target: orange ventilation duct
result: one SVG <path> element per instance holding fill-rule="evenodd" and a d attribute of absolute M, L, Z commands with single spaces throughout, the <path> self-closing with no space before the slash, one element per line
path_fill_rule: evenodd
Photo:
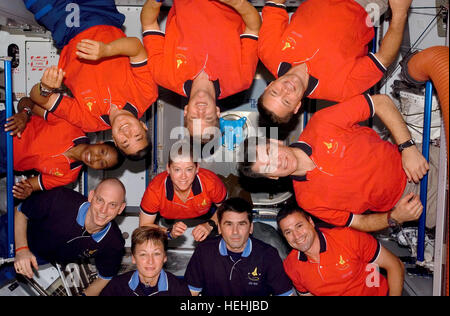
<path fill-rule="evenodd" d="M 437 91 L 445 127 L 447 147 L 447 156 L 448 158 L 449 138 L 449 47 L 443 46 L 434 46 L 413 55 L 407 60 L 407 69 L 403 68 L 404 74 L 409 81 L 415 84 L 422 84 L 429 80 L 432 81 Z"/>
<path fill-rule="evenodd" d="M 447 162 L 449 159 L 449 48 L 445 46 L 434 46 L 413 55 L 405 62 L 407 66 L 403 68 L 403 73 L 407 80 L 415 84 L 420 84 L 430 80 L 432 81 L 437 91 L 442 113 L 445 128 L 447 151 Z M 449 244 L 448 240 L 449 236 L 449 232 L 447 228 L 447 253 L 446 286 L 446 295 L 449 296 Z M 449 218 L 449 212 L 447 207 L 447 218 Z"/>

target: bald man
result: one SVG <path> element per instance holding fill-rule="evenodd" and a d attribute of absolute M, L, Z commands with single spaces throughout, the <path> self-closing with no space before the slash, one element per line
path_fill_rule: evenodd
<path fill-rule="evenodd" d="M 75 191 L 62 187 L 47 191 L 34 193 L 15 209 L 15 237 L 16 253 L 14 265 L 17 272 L 29 278 L 33 278 L 33 268 L 38 270 L 37 258 L 48 262 L 65 264 L 83 259 L 94 258 L 99 277 L 84 292 L 85 296 L 97 296 L 105 286 L 119 270 L 124 250 L 125 241 L 118 226 L 114 220 L 116 216 L 122 213 L 126 205 L 125 201 L 126 191 L 122 183 L 117 178 L 108 178 L 99 183 L 97 187 L 86 197 Z"/>

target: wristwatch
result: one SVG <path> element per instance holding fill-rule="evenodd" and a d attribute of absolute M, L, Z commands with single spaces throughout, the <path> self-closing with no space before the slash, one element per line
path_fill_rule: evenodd
<path fill-rule="evenodd" d="M 398 221 L 391 217 L 391 215 L 392 211 L 389 211 L 387 217 L 387 219 L 389 227 L 394 228 L 400 227 L 401 225 Z"/>
<path fill-rule="evenodd" d="M 405 149 L 414 145 L 415 145 L 415 144 L 414 140 L 411 139 L 403 143 L 398 145 L 398 149 L 400 153 L 401 152 Z"/>
<path fill-rule="evenodd" d="M 214 230 L 217 226 L 217 225 L 214 220 L 210 219 L 206 221 L 213 229 Z"/>
<path fill-rule="evenodd" d="M 28 117 L 28 121 L 29 121 L 32 115 L 32 111 L 31 108 L 28 107 L 24 107 L 22 111 L 26 113 Z"/>
<path fill-rule="evenodd" d="M 171 234 L 172 228 L 174 227 L 169 227 L 168 229 L 167 227 L 166 233 L 169 240 L 172 240 L 173 238 Z"/>
<path fill-rule="evenodd" d="M 40 82 L 39 85 L 39 91 L 41 92 L 39 92 L 41 96 L 46 97 L 51 96 L 49 95 L 53 94 L 54 90 L 53 89 L 49 89 L 45 88 L 42 84 L 42 82 Z"/>

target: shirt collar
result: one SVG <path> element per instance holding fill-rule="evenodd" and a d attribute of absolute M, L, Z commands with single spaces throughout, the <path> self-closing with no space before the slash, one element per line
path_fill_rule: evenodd
<path fill-rule="evenodd" d="M 189 100 L 191 92 L 193 83 L 193 80 L 188 80 L 184 83 L 183 87 L 184 93 Z M 212 81 L 213 83 L 215 92 L 216 100 L 220 97 L 221 93 L 220 82 L 219 84 L 219 79 Z"/>
<path fill-rule="evenodd" d="M 166 197 L 168 201 L 173 201 L 174 195 L 174 186 L 172 181 L 170 177 L 170 175 L 167 175 L 165 182 L 166 193 Z M 198 195 L 203 192 L 202 191 L 202 185 L 199 177 L 198 174 L 197 174 L 193 181 L 191 191 L 192 191 L 194 196 Z"/>
<path fill-rule="evenodd" d="M 320 252 L 318 253 L 322 253 L 326 251 L 327 249 L 327 244 L 326 239 L 322 232 L 320 231 L 318 227 L 315 227 L 319 240 L 320 244 Z M 299 251 L 298 258 L 299 261 L 307 262 L 307 255 L 303 252 Z"/>
<path fill-rule="evenodd" d="M 86 136 L 82 136 L 77 138 L 72 141 L 74 146 L 76 146 L 82 144 L 90 144 L 90 139 Z M 83 165 L 83 162 L 78 160 L 71 163 L 70 164 L 70 169 L 73 170 Z"/>
<path fill-rule="evenodd" d="M 223 256 L 228 256 L 228 253 L 225 240 L 222 237 L 219 243 L 219 253 Z M 242 254 L 242 257 L 247 257 L 251 254 L 252 250 L 252 241 L 249 237 L 246 245 Z"/>
<path fill-rule="evenodd" d="M 76 222 L 77 222 L 79 226 L 83 227 L 85 226 L 85 222 L 88 211 L 91 204 L 88 202 L 84 202 L 80 207 L 77 215 Z M 91 235 L 92 239 L 98 243 L 105 237 L 109 230 L 111 226 L 111 222 L 109 222 L 104 228 L 104 229 L 98 232 Z"/>
<path fill-rule="evenodd" d="M 305 91 L 304 95 L 308 97 L 309 96 L 313 93 L 319 84 L 319 80 L 310 74 L 309 75 L 308 85 Z M 280 77 L 284 75 L 292 68 L 292 64 L 285 62 L 281 62 L 278 68 L 277 74 L 279 78 Z"/>
<path fill-rule="evenodd" d="M 137 108 L 132 104 L 128 102 L 127 102 L 123 108 L 121 109 L 124 110 L 125 110 L 131 113 L 134 117 L 139 118 L 139 113 Z M 111 124 L 109 114 L 105 114 L 100 116 L 101 120 L 106 124 L 110 126 L 111 126 Z"/>
<path fill-rule="evenodd" d="M 168 291 L 168 280 L 166 272 L 162 269 L 159 276 L 157 285 L 158 287 L 158 292 L 167 291 Z M 129 287 L 132 291 L 135 291 L 139 284 L 140 282 L 138 269 L 132 275 L 128 283 Z"/>
<path fill-rule="evenodd" d="M 297 148 L 303 151 L 309 156 L 313 155 L 312 154 L 312 147 L 308 144 L 307 143 L 302 141 L 299 141 L 288 146 L 292 148 Z M 306 175 L 300 176 L 292 176 L 291 174 L 290 178 L 293 180 L 298 181 L 306 181 L 307 179 Z"/>

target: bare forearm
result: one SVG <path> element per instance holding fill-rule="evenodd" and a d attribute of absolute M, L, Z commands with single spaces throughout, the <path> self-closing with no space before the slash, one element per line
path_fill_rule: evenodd
<path fill-rule="evenodd" d="M 350 227 L 356 230 L 364 232 L 373 232 L 385 229 L 389 226 L 387 219 L 387 213 L 373 213 L 375 214 L 357 215 L 353 215 L 353 220 Z"/>
<path fill-rule="evenodd" d="M 108 284 L 109 280 L 98 278 L 91 284 L 89 286 L 84 292 L 85 295 L 88 296 L 99 296 L 104 287 Z"/>
<path fill-rule="evenodd" d="M 244 31 L 245 34 L 250 34 L 255 35 L 257 36 L 261 27 L 261 22 L 262 24 L 261 18 L 257 10 L 255 9 L 251 3 L 245 0 L 246 1 L 242 1 L 239 5 L 235 7 L 236 11 L 240 14 L 246 26 L 246 28 Z"/>
<path fill-rule="evenodd" d="M 15 210 L 14 221 L 14 225 L 15 245 L 16 249 L 22 247 L 28 247 L 27 234 L 27 223 L 28 221 L 26 217 L 22 212 L 18 211 L 17 206 Z"/>
<path fill-rule="evenodd" d="M 399 52 L 400 46 L 402 42 L 405 26 L 407 19 L 407 15 L 400 15 L 400 14 L 392 17 L 388 30 L 382 41 L 379 51 L 375 55 L 380 62 L 387 68 L 394 62 Z"/>
<path fill-rule="evenodd" d="M 154 0 L 147 0 L 147 1 L 142 8 L 140 19 L 141 19 L 142 31 L 144 32 L 148 30 L 160 30 L 159 24 L 158 21 L 158 17 L 160 12 L 161 2 L 157 2 Z"/>
<path fill-rule="evenodd" d="M 389 130 L 396 143 L 400 144 L 407 141 L 411 139 L 411 134 L 408 129 L 406 124 L 401 114 L 389 96 L 385 95 L 376 95 L 372 97 L 375 109 L 375 114 L 381 119 L 384 124 Z"/>
<path fill-rule="evenodd" d="M 398 261 L 396 267 L 387 270 L 387 278 L 389 289 L 389 296 L 400 296 L 402 295 L 404 279 L 404 267 L 402 263 L 399 259 L 397 259 Z"/>
<path fill-rule="evenodd" d="M 135 59 L 142 60 L 146 58 L 146 53 L 144 48 L 141 42 L 138 38 L 134 37 L 124 37 L 111 42 L 105 46 L 108 48 L 105 51 L 105 57 L 117 56 L 121 55 L 130 57 L 130 59 Z"/>
<path fill-rule="evenodd" d="M 30 92 L 30 97 L 32 100 L 34 102 L 40 106 L 45 109 L 49 109 L 49 100 L 51 96 L 45 97 L 41 95 L 40 94 L 40 85 L 39 83 L 35 85 L 34 85 Z"/>

